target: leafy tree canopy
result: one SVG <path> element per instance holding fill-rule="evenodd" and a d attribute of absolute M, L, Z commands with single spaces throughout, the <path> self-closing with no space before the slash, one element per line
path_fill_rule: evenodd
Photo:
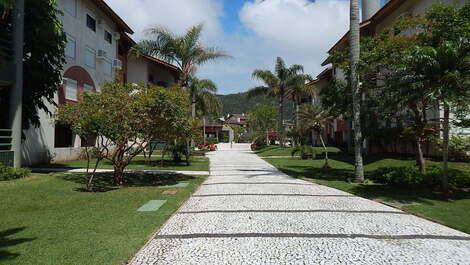
<path fill-rule="evenodd" d="M 65 61 L 64 51 L 66 43 L 66 36 L 62 29 L 61 23 L 57 16 L 62 12 L 57 9 L 56 0 L 45 0 L 41 1 L 33 0 L 25 0 L 25 22 L 24 51 L 23 64 L 24 68 L 23 119 L 23 126 L 27 128 L 31 124 L 35 126 L 40 126 L 38 112 L 41 110 L 50 113 L 48 103 L 54 105 L 54 95 L 61 83 L 62 79 L 61 71 Z M 0 58 L 9 59 L 5 58 L 5 54 L 11 54 L 12 17 L 11 8 L 11 1 L 6 0 L 2 0 L 0 7 L 0 15 L 4 15 L 0 18 L 0 41 L 4 49 L 0 49 Z"/>

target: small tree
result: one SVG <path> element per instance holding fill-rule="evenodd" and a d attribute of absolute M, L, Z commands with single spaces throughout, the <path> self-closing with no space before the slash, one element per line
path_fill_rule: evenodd
<path fill-rule="evenodd" d="M 325 161 L 324 168 L 330 168 L 329 163 L 328 155 L 328 151 L 322 136 L 323 130 L 326 126 L 326 123 L 332 118 L 327 111 L 323 110 L 318 107 L 310 105 L 303 105 L 300 109 L 298 115 L 300 121 L 306 129 L 312 129 L 316 132 L 319 137 L 323 147 L 325 154 Z"/>
<path fill-rule="evenodd" d="M 248 125 L 256 132 L 261 135 L 265 135 L 266 139 L 266 144 L 269 145 L 269 131 L 275 130 L 276 126 L 277 112 L 275 107 L 270 105 L 258 104 L 255 109 L 255 110 L 248 114 L 247 121 Z"/>
<path fill-rule="evenodd" d="M 85 134 L 91 130 L 99 137 L 98 150 L 101 156 L 113 163 L 114 171 L 113 180 L 116 185 L 122 185 L 124 171 L 133 158 L 144 151 L 152 141 L 162 136 L 178 131 L 177 136 L 181 137 L 188 131 L 183 129 L 189 127 L 190 122 L 188 118 L 189 110 L 189 103 L 187 95 L 183 90 L 177 87 L 171 88 L 165 88 L 132 84 L 123 84 L 117 80 L 104 85 L 101 93 L 87 95 L 75 106 L 62 107 L 59 111 L 59 116 L 69 117 L 73 115 L 73 111 L 85 111 L 82 113 L 88 113 L 88 117 L 63 119 L 64 123 L 69 125 L 81 134 Z"/>
<path fill-rule="evenodd" d="M 101 123 L 97 114 L 100 108 L 99 102 L 96 97 L 91 94 L 84 94 L 79 103 L 70 103 L 59 106 L 57 113 L 57 124 L 61 124 L 67 126 L 69 126 L 73 133 L 80 137 L 85 146 L 85 153 L 87 161 L 86 176 L 86 190 L 91 192 L 93 189 L 93 182 L 98 165 L 103 158 L 100 154 L 99 147 L 95 142 L 89 142 L 89 139 L 98 139 L 100 133 Z M 90 164 L 92 158 L 96 158 L 96 160 L 91 173 L 90 172 Z"/>

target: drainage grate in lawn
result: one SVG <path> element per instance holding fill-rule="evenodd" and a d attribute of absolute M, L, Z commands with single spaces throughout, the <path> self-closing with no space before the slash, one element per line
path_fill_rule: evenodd
<path fill-rule="evenodd" d="M 142 212 L 155 211 L 156 211 L 164 204 L 166 203 L 166 200 L 151 200 L 145 204 L 136 211 Z"/>

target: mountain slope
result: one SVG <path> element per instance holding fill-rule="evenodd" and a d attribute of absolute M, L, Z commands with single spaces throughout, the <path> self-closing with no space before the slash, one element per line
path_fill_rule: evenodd
<path fill-rule="evenodd" d="M 272 105 L 277 107 L 277 101 L 273 98 L 268 98 L 264 96 L 259 96 L 249 99 L 248 100 L 246 91 L 241 93 L 225 95 L 218 95 L 223 105 L 222 114 L 225 115 L 231 113 L 247 113 L 253 110 L 257 104 L 265 104 Z M 287 99 L 284 103 L 284 111 L 285 119 L 290 119 L 292 115 L 293 111 L 293 103 Z"/>

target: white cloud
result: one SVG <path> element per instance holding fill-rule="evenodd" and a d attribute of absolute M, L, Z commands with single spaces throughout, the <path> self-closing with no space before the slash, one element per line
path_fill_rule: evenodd
<path fill-rule="evenodd" d="M 331 42 L 336 40 L 346 29 L 349 19 L 349 1 L 327 0 L 318 0 L 314 2 L 306 0 L 269 0 L 265 1 L 257 0 L 254 2 L 249 2 L 244 5 L 240 12 L 240 18 L 243 24 L 249 29 L 256 33 L 259 37 L 270 41 L 275 45 L 290 49 L 310 50 L 325 49 Z"/>
<path fill-rule="evenodd" d="M 224 13 L 221 4 L 216 0 L 126 0 L 105 0 L 126 22 L 135 32 L 133 38 L 139 40 L 145 37 L 142 33 L 144 29 L 158 25 L 163 25 L 177 33 L 182 33 L 191 26 L 201 23 L 205 24 L 205 33 L 207 38 L 213 38 L 222 33 L 219 21 L 219 17 Z"/>
<path fill-rule="evenodd" d="M 256 85 L 250 76 L 254 69 L 272 69 L 276 56 L 282 56 L 288 64 L 301 64 L 305 66 L 306 72 L 316 76 L 323 68 L 319 65 L 326 57 L 326 52 L 347 30 L 349 23 L 349 1 L 333 0 L 317 0 L 313 2 L 306 0 L 248 0 L 239 12 L 242 31 L 229 34 L 223 32 L 221 18 L 225 12 L 238 12 L 233 10 L 224 10 L 222 0 L 105 0 L 136 32 L 134 39 L 139 40 L 142 36 L 141 31 L 150 26 L 161 24 L 178 33 L 183 33 L 188 27 L 201 22 L 205 22 L 204 43 L 210 46 L 217 46 L 228 52 L 234 59 L 225 59 L 203 66 L 199 71 L 199 77 L 213 79 L 218 85 L 221 93 L 232 93 L 244 91 Z"/>
<path fill-rule="evenodd" d="M 252 71 L 256 69 L 272 69 L 277 56 L 283 57 L 288 65 L 295 64 L 304 65 L 305 71 L 314 77 L 322 70 L 321 63 L 327 56 L 326 52 L 347 30 L 349 23 L 349 1 L 329 0 L 318 0 L 314 2 L 306 0 L 257 0 L 247 2 L 239 12 L 239 16 L 244 28 L 253 35 L 245 35 L 225 36 L 223 47 L 234 56 L 234 60 L 228 61 L 222 61 L 202 68 L 200 73 L 205 77 L 215 79 L 221 87 L 223 93 L 231 93 L 246 90 L 257 85 L 251 78 Z"/>

